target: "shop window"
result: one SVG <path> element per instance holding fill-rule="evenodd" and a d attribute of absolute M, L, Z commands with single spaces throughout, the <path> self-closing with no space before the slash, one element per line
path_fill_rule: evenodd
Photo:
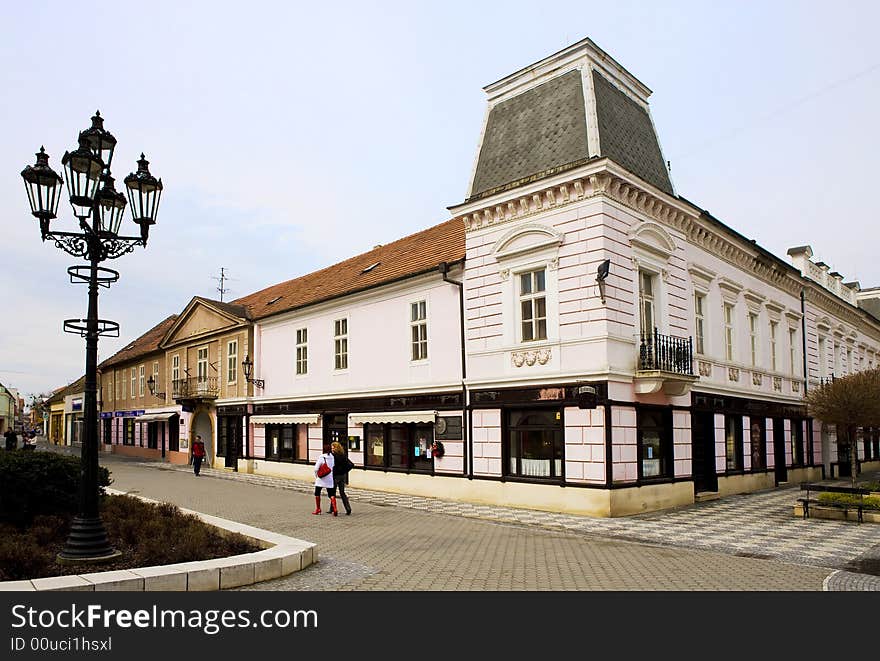
<path fill-rule="evenodd" d="M 507 440 L 506 475 L 529 478 L 562 479 L 564 440 L 562 416 L 560 409 L 516 409 L 507 412 Z"/>
<path fill-rule="evenodd" d="M 656 479 L 672 477 L 672 427 L 671 412 L 663 409 L 639 408 L 637 412 L 638 440 L 638 450 L 640 466 L 640 477 L 646 479 Z"/>
<path fill-rule="evenodd" d="M 793 466 L 804 466 L 804 450 L 802 420 L 791 420 L 791 451 Z"/>
<path fill-rule="evenodd" d="M 282 425 L 266 425 L 265 432 L 265 453 L 266 459 L 283 462 L 292 462 L 298 459 L 308 459 L 302 451 L 307 444 L 307 425 L 294 424 Z"/>
<path fill-rule="evenodd" d="M 135 422 L 133 418 L 124 418 L 123 423 L 123 444 L 125 445 L 134 446 L 135 426 Z"/>
<path fill-rule="evenodd" d="M 366 449 L 367 456 L 366 465 L 379 467 L 431 472 L 433 466 L 432 452 L 434 424 L 412 423 L 369 423 L 365 425 Z"/>
<path fill-rule="evenodd" d="M 742 416 L 738 415 L 725 415 L 725 422 L 726 471 L 741 471 L 743 468 L 743 450 L 742 439 L 743 425 Z"/>

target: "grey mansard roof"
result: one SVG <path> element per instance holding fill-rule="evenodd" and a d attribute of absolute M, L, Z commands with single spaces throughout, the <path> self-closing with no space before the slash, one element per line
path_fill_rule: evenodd
<path fill-rule="evenodd" d="M 469 198 L 473 199 L 582 165 L 590 159 L 582 79 L 580 70 L 572 70 L 494 106 L 489 113 Z M 647 111 L 594 70 L 593 78 L 599 135 L 598 157 L 607 157 L 634 174 L 668 194 L 673 192 L 651 119 Z"/>

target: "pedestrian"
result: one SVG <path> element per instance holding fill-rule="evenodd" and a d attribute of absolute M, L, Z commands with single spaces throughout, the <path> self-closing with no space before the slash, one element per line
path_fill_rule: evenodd
<path fill-rule="evenodd" d="M 6 440 L 6 450 L 16 450 L 18 441 L 18 434 L 14 428 L 9 428 L 9 435 Z"/>
<path fill-rule="evenodd" d="M 204 443 L 200 435 L 196 435 L 192 448 L 193 468 L 195 476 L 199 476 L 202 462 L 206 454 Z"/>
<path fill-rule="evenodd" d="M 354 466 L 353 462 L 347 457 L 344 449 L 341 443 L 334 441 L 331 445 L 331 450 L 334 458 L 333 471 L 334 485 L 338 490 L 341 499 L 347 515 L 351 515 L 351 507 L 345 490 L 345 486 L 348 481 L 348 474 Z"/>
<path fill-rule="evenodd" d="M 9 451 L 13 449 L 12 444 L 12 431 L 10 427 L 4 432 L 5 446 L 5 450 Z"/>
<path fill-rule="evenodd" d="M 323 454 L 317 458 L 314 468 L 315 478 L 315 488 L 314 492 L 316 508 L 313 514 L 317 515 L 321 514 L 321 489 L 326 488 L 330 501 L 330 511 L 334 517 L 338 515 L 336 504 L 335 490 L 333 473 L 334 459 L 331 449 L 331 444 L 325 443 L 323 446 Z M 330 470 L 324 473 L 325 469 L 321 467 L 325 464 Z"/>

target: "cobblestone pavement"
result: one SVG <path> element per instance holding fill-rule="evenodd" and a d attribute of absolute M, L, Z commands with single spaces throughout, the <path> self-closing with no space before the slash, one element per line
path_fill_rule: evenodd
<path fill-rule="evenodd" d="M 349 488 L 354 512 L 351 517 L 312 516 L 312 486 L 304 482 L 206 468 L 197 479 L 189 467 L 101 456 L 112 472 L 115 487 L 318 543 L 320 562 L 304 571 L 247 589 L 302 590 L 880 590 L 880 578 L 846 570 L 867 553 L 880 557 L 880 529 L 875 525 L 795 518 L 792 511 L 797 489 L 787 488 L 757 494 L 734 496 L 670 511 L 612 519 L 538 512 L 530 510 L 478 505 Z"/>

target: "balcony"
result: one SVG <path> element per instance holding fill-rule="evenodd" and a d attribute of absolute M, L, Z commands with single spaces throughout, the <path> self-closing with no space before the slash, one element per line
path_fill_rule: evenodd
<path fill-rule="evenodd" d="M 686 338 L 662 335 L 656 329 L 651 333 L 641 333 L 639 341 L 637 368 L 634 380 L 635 392 L 639 394 L 650 394 L 662 391 L 669 396 L 680 396 L 689 392 L 691 386 L 699 377 L 695 376 L 693 370 L 693 347 L 692 338 Z"/>
<path fill-rule="evenodd" d="M 219 395 L 219 381 L 217 377 L 189 377 L 191 378 L 178 379 L 172 381 L 172 397 L 176 400 L 201 400 L 216 399 Z"/>

